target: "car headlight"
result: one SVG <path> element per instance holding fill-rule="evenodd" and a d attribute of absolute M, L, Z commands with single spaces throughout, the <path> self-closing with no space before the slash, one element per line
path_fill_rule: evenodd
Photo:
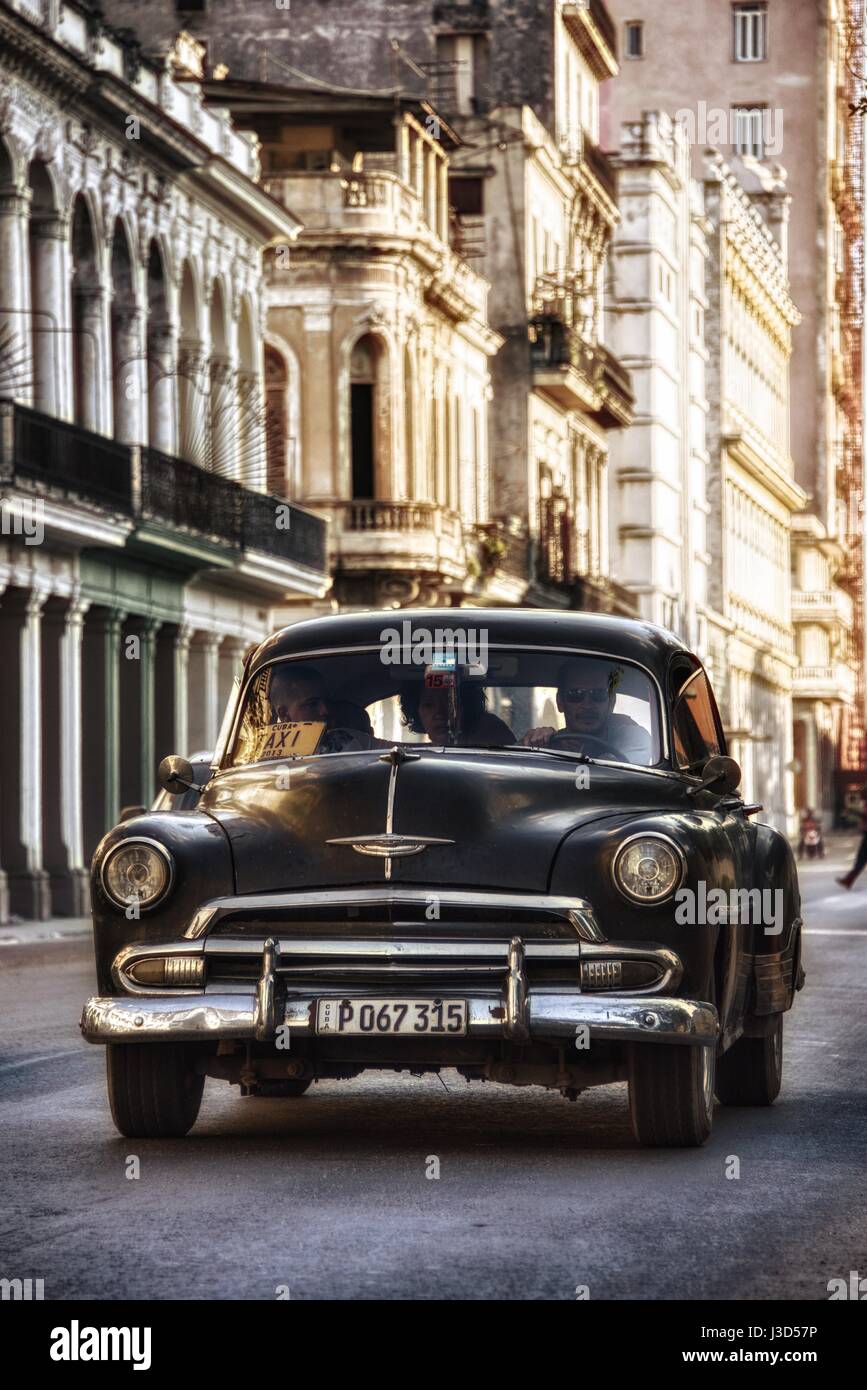
<path fill-rule="evenodd" d="M 102 884 L 108 897 L 119 907 L 127 908 L 137 904 L 140 911 L 152 907 L 167 893 L 173 879 L 173 861 L 167 849 L 157 841 L 141 838 L 127 840 L 110 851 L 103 862 L 101 873 Z"/>
<path fill-rule="evenodd" d="M 648 904 L 658 904 L 670 896 L 682 881 L 685 869 L 684 857 L 678 846 L 665 836 L 650 833 L 631 837 L 620 846 L 613 862 L 613 875 L 616 886 L 630 901 Z"/>

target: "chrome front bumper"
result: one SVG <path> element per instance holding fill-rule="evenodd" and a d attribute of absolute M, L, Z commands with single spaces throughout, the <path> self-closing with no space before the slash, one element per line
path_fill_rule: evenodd
<path fill-rule="evenodd" d="M 598 995 L 532 990 L 520 1001 L 521 1019 L 512 1018 L 509 996 L 469 995 L 456 984 L 453 995 L 468 999 L 468 1038 L 517 1041 L 574 1038 L 579 1027 L 587 1025 L 590 1040 L 708 1044 L 716 1042 L 719 1030 L 717 1011 L 711 1003 L 654 995 Z M 316 1000 L 324 994 L 289 994 L 280 1018 L 263 1019 L 259 990 L 232 994 L 206 993 L 169 996 L 93 997 L 85 1004 L 80 1025 L 84 1038 L 93 1043 L 216 1040 L 225 1039 L 266 1041 L 281 1023 L 288 1025 L 290 1038 L 314 1036 Z M 392 1034 L 386 1039 L 399 1049 L 401 1039 Z M 353 988 L 342 992 L 361 995 L 365 990 Z"/>
<path fill-rule="evenodd" d="M 281 1027 L 290 1030 L 280 1045 L 314 1034 L 318 999 L 382 995 L 455 998 L 467 1001 L 467 1039 L 493 1041 L 572 1040 L 584 1025 L 591 1040 L 669 1042 L 698 1045 L 715 1042 L 720 1029 L 713 1004 L 679 998 L 674 993 L 682 977 L 681 961 L 669 948 L 583 941 L 451 940 L 417 938 L 400 940 L 333 940 L 273 936 L 262 944 L 258 980 L 154 991 L 136 983 L 129 970 L 152 956 L 200 964 L 203 973 L 207 960 L 251 957 L 251 941 L 236 936 L 126 947 L 116 957 L 112 976 L 121 994 L 88 999 L 79 1025 L 88 1042 L 186 1041 L 230 1039 L 274 1043 Z M 579 967 L 591 963 L 602 965 L 613 958 L 652 960 L 660 971 L 655 988 L 639 993 L 614 990 L 595 993 L 562 984 L 529 985 L 527 965 L 570 965 L 579 979 Z M 438 983 L 424 988 L 426 972 Z M 444 1035 L 426 1033 L 425 1040 Z"/>

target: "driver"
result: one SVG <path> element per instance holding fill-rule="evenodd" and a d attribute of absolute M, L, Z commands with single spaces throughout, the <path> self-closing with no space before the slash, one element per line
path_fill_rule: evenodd
<path fill-rule="evenodd" d="M 613 754 L 615 758 L 646 765 L 650 755 L 650 737 L 640 724 L 626 715 L 613 713 L 616 691 L 622 672 L 618 667 L 607 667 L 602 661 L 591 658 L 573 658 L 564 663 L 558 674 L 557 707 L 564 716 L 565 728 L 559 732 L 548 726 L 532 728 L 523 736 L 522 743 L 529 746 L 546 746 L 556 733 L 575 735 L 569 742 L 581 747 L 586 739 L 588 754 L 603 757 Z"/>
<path fill-rule="evenodd" d="M 372 746 L 382 746 L 378 740 L 372 739 L 366 728 L 361 725 L 361 717 L 367 718 L 363 711 L 355 710 L 354 728 L 343 708 L 346 702 L 328 702 L 324 679 L 314 667 L 288 663 L 274 669 L 269 692 L 272 722 L 296 722 L 310 721 L 327 723 L 327 727 L 320 738 L 315 750 L 317 754 L 347 751 L 362 750 Z"/>
<path fill-rule="evenodd" d="M 329 712 L 323 679 L 316 668 L 288 663 L 274 668 L 269 689 L 269 698 L 272 714 L 272 722 L 300 722 L 309 721 L 324 722 L 328 720 Z"/>

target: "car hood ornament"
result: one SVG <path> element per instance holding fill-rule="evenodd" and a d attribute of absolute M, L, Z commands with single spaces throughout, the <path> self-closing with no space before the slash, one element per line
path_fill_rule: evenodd
<path fill-rule="evenodd" d="M 427 836 L 405 835 L 388 832 L 379 834 L 357 835 L 330 839 L 325 842 L 330 845 L 347 845 L 352 847 L 357 853 L 385 858 L 392 857 L 404 857 L 417 854 L 432 845 L 450 845 L 456 843 L 453 839 Z"/>

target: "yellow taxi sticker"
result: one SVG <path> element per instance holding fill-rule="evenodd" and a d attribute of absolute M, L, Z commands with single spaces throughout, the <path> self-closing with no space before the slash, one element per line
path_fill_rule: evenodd
<path fill-rule="evenodd" d="M 260 731 L 253 759 L 258 760 L 281 756 L 298 757 L 307 756 L 315 752 L 326 726 L 324 721 L 294 721 L 273 723 Z"/>

